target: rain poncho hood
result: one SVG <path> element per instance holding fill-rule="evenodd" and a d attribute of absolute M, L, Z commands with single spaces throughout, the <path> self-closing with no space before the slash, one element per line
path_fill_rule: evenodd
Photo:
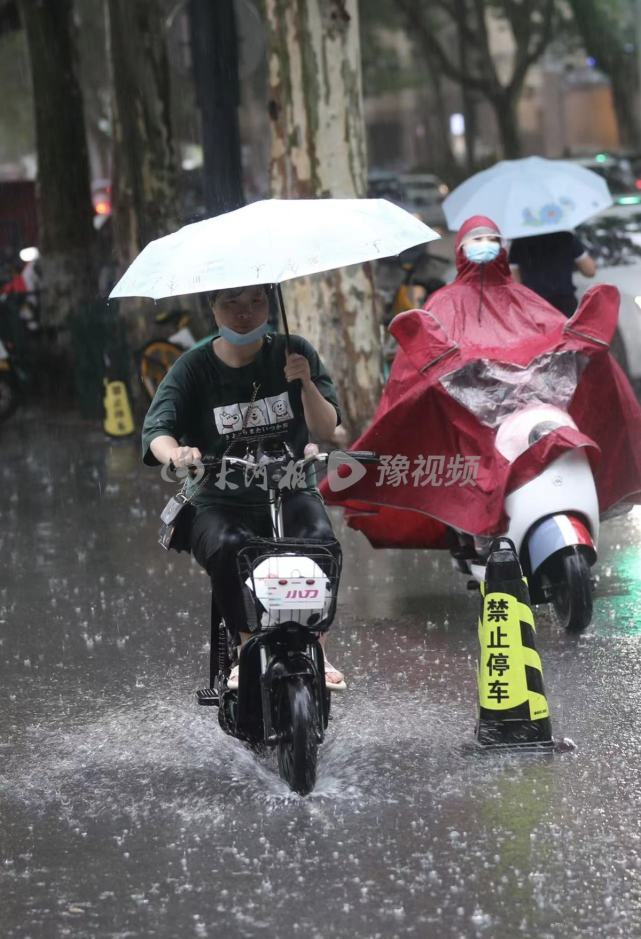
<path fill-rule="evenodd" d="M 601 513 L 621 502 L 641 503 L 641 409 L 621 369 L 607 351 L 618 321 L 619 293 L 614 287 L 600 285 L 589 289 L 570 321 L 531 290 L 513 282 L 504 248 L 495 260 L 481 266 L 467 260 L 461 246 L 466 233 L 481 226 L 499 230 L 491 220 L 477 215 L 462 225 L 457 238 L 457 279 L 431 296 L 423 309 L 398 314 L 389 328 L 400 346 L 372 425 L 353 445 L 354 450 L 374 450 L 385 459 L 351 487 L 333 493 L 325 481 L 323 491 L 328 503 L 345 506 L 349 526 L 363 531 L 375 546 L 445 547 L 448 526 L 476 535 L 494 535 L 506 530 L 505 497 L 570 448 L 584 447 L 593 468 Z M 569 413 L 577 428 L 562 426 L 545 435 L 514 460 L 507 460 L 494 445 L 501 422 L 513 411 L 534 404 L 551 404 Z M 460 465 L 465 461 L 477 464 L 474 483 L 461 484 Z M 440 475 L 428 477 L 428 463 L 441 469 Z"/>

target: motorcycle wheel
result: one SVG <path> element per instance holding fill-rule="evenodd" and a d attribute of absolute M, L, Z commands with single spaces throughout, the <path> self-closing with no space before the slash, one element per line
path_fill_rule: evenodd
<path fill-rule="evenodd" d="M 3 376 L 0 379 L 0 423 L 10 417 L 16 409 L 18 404 L 18 396 L 13 383 Z"/>
<path fill-rule="evenodd" d="M 317 727 L 317 708 L 309 681 L 299 678 L 283 681 L 281 707 L 288 710 L 282 713 L 282 726 L 289 726 L 289 732 L 286 738 L 278 743 L 278 764 L 280 776 L 286 781 L 292 790 L 302 795 L 310 793 L 314 787 L 316 780 L 318 750 Z"/>
<path fill-rule="evenodd" d="M 593 605 L 590 566 L 584 554 L 575 549 L 562 557 L 562 580 L 554 586 L 552 601 L 556 613 L 565 629 L 571 632 L 580 632 L 587 628 L 592 619 Z"/>

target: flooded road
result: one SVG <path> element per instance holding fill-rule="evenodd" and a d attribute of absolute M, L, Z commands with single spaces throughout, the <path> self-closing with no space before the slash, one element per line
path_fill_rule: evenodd
<path fill-rule="evenodd" d="M 603 525 L 594 625 L 579 639 L 564 634 L 546 609 L 537 611 L 538 641 L 555 736 L 574 739 L 574 752 L 546 757 L 471 753 L 477 706 L 475 675 L 477 595 L 469 593 L 444 554 L 372 551 L 361 536 L 341 529 L 345 559 L 341 600 L 329 655 L 346 672 L 350 692 L 336 699 L 327 743 L 322 747 L 318 786 L 307 799 L 292 794 L 279 779 L 274 759 L 259 760 L 218 729 L 215 709 L 197 708 L 193 691 L 205 683 L 208 665 L 208 579 L 186 555 L 166 554 L 156 545 L 157 515 L 172 489 L 153 471 L 140 466 L 136 442 L 110 442 L 88 424 L 26 412 L 2 429 L 0 623 L 1 658 L 0 721 L 0 933 L 8 939 L 71 937 L 344 937 L 630 937 L 641 936 L 641 511 Z"/>

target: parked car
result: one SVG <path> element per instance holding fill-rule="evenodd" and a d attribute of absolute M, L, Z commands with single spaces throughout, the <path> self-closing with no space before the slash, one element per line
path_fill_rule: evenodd
<path fill-rule="evenodd" d="M 449 188 L 437 175 L 424 173 L 426 174 L 404 174 L 399 177 L 404 196 L 405 203 L 410 205 L 426 224 L 442 228 L 447 227 L 442 207 L 443 200 L 449 192 Z"/>
<path fill-rule="evenodd" d="M 419 217 L 427 224 L 433 227 L 446 229 L 446 222 L 441 205 L 450 188 L 435 174 L 396 174 L 390 171 L 377 170 L 371 172 L 368 178 L 368 196 L 372 198 L 385 198 Z"/>
<path fill-rule="evenodd" d="M 615 202 L 621 204 L 626 204 L 629 197 L 634 198 L 640 194 L 636 184 L 636 177 L 630 161 L 627 157 L 601 153 L 594 156 L 573 158 L 568 161 L 585 167 L 604 178 Z"/>
<path fill-rule="evenodd" d="M 390 171 L 380 170 L 373 170 L 368 177 L 368 189 L 367 194 L 369 198 L 384 198 L 396 204 L 402 205 L 404 196 L 399 177 L 397 174 Z"/>

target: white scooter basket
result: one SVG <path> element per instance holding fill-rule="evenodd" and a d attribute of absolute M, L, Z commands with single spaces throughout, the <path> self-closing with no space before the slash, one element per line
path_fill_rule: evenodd
<path fill-rule="evenodd" d="M 267 626 L 287 622 L 297 622 L 304 625 L 313 626 L 327 616 L 332 600 L 331 586 L 327 576 L 313 559 L 308 557 L 282 555 L 267 558 L 259 562 L 245 582 L 264 609 L 261 618 L 261 626 Z"/>

